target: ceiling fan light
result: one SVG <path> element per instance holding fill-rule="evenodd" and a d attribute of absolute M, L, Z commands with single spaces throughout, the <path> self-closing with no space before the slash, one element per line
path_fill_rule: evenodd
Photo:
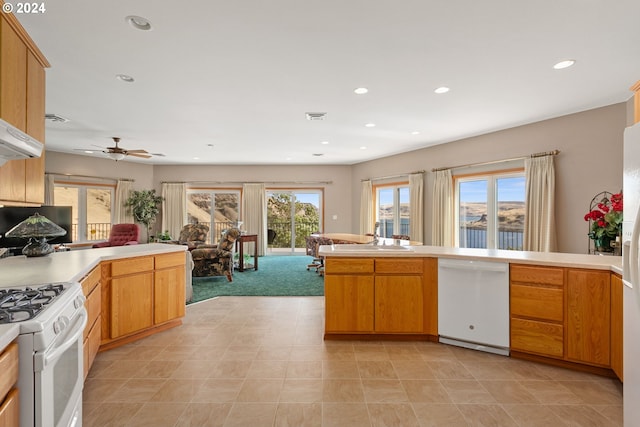
<path fill-rule="evenodd" d="M 130 15 L 125 18 L 125 21 L 131 26 L 136 29 L 144 31 L 148 31 L 152 29 L 151 23 L 145 18 L 138 16 L 134 15 Z"/>
<path fill-rule="evenodd" d="M 106 153 L 112 160 L 117 161 L 124 159 L 126 156 L 127 155 L 123 153 L 113 152 Z"/>

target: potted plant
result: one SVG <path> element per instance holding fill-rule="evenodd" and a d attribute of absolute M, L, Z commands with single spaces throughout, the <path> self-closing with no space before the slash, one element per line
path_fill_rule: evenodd
<path fill-rule="evenodd" d="M 130 207 L 135 220 L 140 223 L 145 225 L 147 232 L 147 241 L 151 241 L 151 226 L 155 221 L 156 217 L 160 210 L 159 206 L 163 199 L 162 197 L 157 195 L 155 189 L 150 190 L 134 190 L 124 205 Z"/>
<path fill-rule="evenodd" d="M 595 204 L 590 212 L 585 215 L 584 220 L 591 221 L 588 235 L 594 242 L 596 250 L 603 252 L 613 252 L 613 248 L 611 244 L 621 233 L 623 217 L 623 197 L 622 193 L 612 194 L 608 198 L 606 192 L 601 200 Z"/>

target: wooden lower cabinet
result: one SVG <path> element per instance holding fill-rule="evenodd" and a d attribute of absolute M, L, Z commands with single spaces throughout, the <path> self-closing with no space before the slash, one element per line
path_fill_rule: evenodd
<path fill-rule="evenodd" d="M 111 338 L 117 338 L 145 329 L 150 328 L 153 324 L 153 271 L 120 277 L 112 278 L 111 283 L 111 307 L 110 314 Z"/>
<path fill-rule="evenodd" d="M 156 256 L 155 261 L 154 284 L 154 324 L 162 323 L 185 316 L 185 294 L 186 290 L 185 283 L 185 254 L 181 252 L 180 253 Z"/>
<path fill-rule="evenodd" d="M 613 273 L 611 276 L 611 368 L 620 380 L 623 380 L 623 287 L 622 276 Z"/>
<path fill-rule="evenodd" d="M 567 313 L 566 332 L 567 348 L 566 356 L 569 360 L 610 367 L 610 339 L 611 317 L 610 301 L 611 296 L 610 283 L 610 272 L 590 270 L 568 269 L 567 274 Z"/>
<path fill-rule="evenodd" d="M 87 324 L 84 331 L 83 343 L 84 359 L 84 377 L 86 378 L 94 360 L 99 348 L 101 339 L 101 288 L 100 284 L 101 274 L 100 266 L 96 267 L 80 281 L 86 299 L 85 303 L 85 307 L 87 311 Z"/>
<path fill-rule="evenodd" d="M 19 425 L 19 395 L 16 382 L 17 383 L 19 371 L 18 358 L 18 344 L 14 342 L 10 344 L 0 353 L 0 427 L 15 427 Z"/>
<path fill-rule="evenodd" d="M 437 319 L 437 279 L 437 260 L 429 258 L 333 258 L 329 257 L 326 261 L 325 272 L 325 334 L 351 333 L 356 334 L 407 334 L 426 335 L 437 329 L 437 325 L 432 325 L 433 318 Z"/>

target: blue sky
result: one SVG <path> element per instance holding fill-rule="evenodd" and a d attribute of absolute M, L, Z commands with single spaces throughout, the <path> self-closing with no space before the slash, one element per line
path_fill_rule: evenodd
<path fill-rule="evenodd" d="M 317 208 L 319 208 L 320 202 L 319 203 L 320 197 L 320 195 L 316 193 L 295 193 L 296 199 L 298 201 L 304 203 L 308 203 L 312 204 Z"/>
<path fill-rule="evenodd" d="M 525 190 L 525 177 L 514 177 L 512 178 L 502 178 L 498 180 L 498 201 L 520 201 L 524 202 Z M 460 183 L 461 197 L 461 202 L 486 202 L 487 194 L 487 184 L 485 180 L 479 180 L 477 181 L 468 181 Z"/>

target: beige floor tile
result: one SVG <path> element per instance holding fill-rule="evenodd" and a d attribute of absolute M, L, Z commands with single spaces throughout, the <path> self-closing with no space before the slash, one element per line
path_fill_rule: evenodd
<path fill-rule="evenodd" d="M 451 399 L 446 391 L 446 390 L 438 380 L 400 380 L 406 392 L 410 402 L 444 403 L 452 403 Z"/>
<path fill-rule="evenodd" d="M 274 423 L 277 409 L 277 403 L 242 403 L 238 402 L 233 405 L 224 425 L 226 427 L 272 427 Z"/>
<path fill-rule="evenodd" d="M 194 395 L 191 402 L 208 403 L 219 403 L 234 402 L 238 396 L 244 382 L 242 379 L 206 379 Z"/>
<path fill-rule="evenodd" d="M 618 391 L 606 383 L 595 381 L 558 381 L 559 384 L 569 389 L 581 399 L 586 404 L 600 405 L 604 404 L 613 405 L 618 405 L 622 404 L 622 396 Z"/>
<path fill-rule="evenodd" d="M 125 425 L 128 427 L 173 427 L 187 407 L 188 403 L 184 402 L 148 402 L 143 405 L 129 421 Z"/>
<path fill-rule="evenodd" d="M 280 397 L 284 382 L 284 379 L 246 379 L 237 397 L 236 401 L 241 402 L 278 402 Z"/>
<path fill-rule="evenodd" d="M 362 383 L 365 401 L 369 403 L 389 403 L 408 402 L 408 396 L 402 384 L 399 380 L 369 379 L 363 379 Z"/>
<path fill-rule="evenodd" d="M 298 378 L 300 379 L 305 378 L 322 378 L 322 361 L 289 361 L 287 365 L 286 372 L 286 378 Z"/>
<path fill-rule="evenodd" d="M 470 404 L 458 404 L 458 408 L 463 415 L 465 419 L 470 425 L 477 426 L 515 427 L 518 427 L 516 422 L 509 415 L 500 405 Z"/>
<path fill-rule="evenodd" d="M 474 379 L 473 375 L 466 369 L 462 363 L 454 360 L 449 361 L 439 360 L 434 360 L 429 363 L 429 366 L 437 379 Z"/>
<path fill-rule="evenodd" d="M 322 403 L 279 403 L 277 409 L 274 427 L 322 427 Z"/>
<path fill-rule="evenodd" d="M 117 393 L 113 395 L 112 400 L 120 402 L 127 402 L 131 403 L 136 402 L 146 402 L 152 400 L 152 398 L 168 380 L 162 379 L 130 379 L 118 389 Z"/>
<path fill-rule="evenodd" d="M 323 427 L 371 427 L 371 423 L 367 406 L 363 403 L 331 403 L 327 402 L 323 404 L 322 413 Z"/>
<path fill-rule="evenodd" d="M 413 403 L 412 406 L 421 427 L 468 427 L 469 425 L 455 404 L 444 404 L 422 403 Z"/>
<path fill-rule="evenodd" d="M 370 414 L 371 424 L 374 427 L 391 427 L 395 426 L 400 427 L 419 427 L 419 422 L 410 404 L 406 403 L 370 403 L 367 405 Z"/>
<path fill-rule="evenodd" d="M 417 361 L 411 360 L 393 360 L 392 364 L 398 378 L 403 379 L 435 379 L 435 377 L 428 365 L 428 363 L 421 360 Z"/>
<path fill-rule="evenodd" d="M 385 345 L 386 351 L 388 355 L 390 360 L 395 361 L 422 361 L 422 353 L 412 344 L 407 344 L 399 343 L 397 344 L 391 344 Z"/>
<path fill-rule="evenodd" d="M 140 368 L 133 376 L 133 378 L 168 378 L 172 376 L 174 372 L 178 369 L 182 362 L 178 360 L 155 360 L 149 362 Z"/>
<path fill-rule="evenodd" d="M 506 404 L 502 406 L 509 415 L 517 422 L 520 427 L 562 427 L 568 425 L 548 407 L 543 405 L 515 404 Z"/>
<path fill-rule="evenodd" d="M 548 407 L 561 419 L 570 426 L 575 427 L 612 427 L 620 425 L 604 416 L 588 405 L 549 405 Z"/>
<path fill-rule="evenodd" d="M 296 345 L 291 348 L 290 361 L 318 361 L 322 360 L 323 346 L 321 345 Z"/>
<path fill-rule="evenodd" d="M 83 402 L 109 402 L 117 392 L 119 388 L 123 386 L 127 381 L 126 379 L 110 379 L 90 378 L 85 381 L 83 392 Z"/>
<path fill-rule="evenodd" d="M 359 345 L 355 345 L 354 348 L 355 357 L 357 361 L 390 361 L 389 354 L 385 346 L 381 344 L 377 345 L 361 344 Z"/>
<path fill-rule="evenodd" d="M 279 398 L 280 402 L 322 402 L 323 396 L 323 383 L 322 379 L 295 379 L 287 378 L 284 382 Z"/>
<path fill-rule="evenodd" d="M 250 369 L 253 362 L 252 360 L 225 360 L 214 363 L 208 371 L 203 372 L 203 376 L 210 378 L 245 378 Z"/>
<path fill-rule="evenodd" d="M 128 379 L 140 376 L 140 372 L 151 362 L 147 361 L 135 361 L 131 360 L 127 361 L 119 360 L 108 361 L 108 366 L 102 369 L 99 368 L 91 377 L 93 378 L 114 379 Z"/>
<path fill-rule="evenodd" d="M 477 380 L 440 380 L 440 382 L 453 402 L 460 404 L 493 404 L 498 403 L 494 397 Z"/>
<path fill-rule="evenodd" d="M 176 423 L 176 427 L 223 427 L 225 421 L 231 409 L 232 405 L 231 403 L 190 403 L 183 412 Z"/>
<path fill-rule="evenodd" d="M 246 376 L 248 378 L 283 378 L 286 376 L 288 361 L 276 360 L 253 360 L 250 368 Z"/>
<path fill-rule="evenodd" d="M 357 362 L 359 374 L 362 379 L 396 379 L 398 378 L 391 361 L 388 360 L 384 361 L 359 361 Z"/>
<path fill-rule="evenodd" d="M 519 403 L 522 404 L 532 403 L 539 404 L 539 400 L 517 381 L 499 380 L 483 380 L 479 383 L 495 398 L 498 403 L 513 404 Z"/>
<path fill-rule="evenodd" d="M 480 380 L 486 379 L 493 380 L 512 380 L 517 379 L 513 371 L 512 371 L 504 367 L 504 362 L 492 361 L 481 361 L 472 360 L 468 361 L 462 361 L 463 366 L 470 372 L 475 379 Z"/>
<path fill-rule="evenodd" d="M 364 396 L 362 384 L 361 380 L 341 379 L 323 379 L 323 402 L 364 402 Z"/>
<path fill-rule="evenodd" d="M 566 387 L 555 381 L 527 380 L 520 380 L 520 384 L 542 404 L 579 404 L 584 402 L 578 396 Z"/>
<path fill-rule="evenodd" d="M 171 375 L 171 378 L 196 379 L 208 378 L 212 368 L 216 362 L 205 360 L 186 360 L 181 362 Z"/>
<path fill-rule="evenodd" d="M 142 407 L 145 403 L 103 403 L 101 404 L 91 412 L 83 412 L 83 418 L 82 423 L 83 427 L 108 427 L 123 426 L 127 424 Z"/>
<path fill-rule="evenodd" d="M 262 345 L 259 350 L 256 356 L 255 360 L 289 360 L 291 351 L 291 346 L 283 346 L 285 347 L 266 345 Z"/>
<path fill-rule="evenodd" d="M 340 360 L 336 361 L 330 360 L 329 361 L 325 360 L 322 365 L 322 372 L 323 378 L 332 379 L 355 379 L 360 378 L 360 374 L 357 362 L 353 361 L 346 361 Z"/>
<path fill-rule="evenodd" d="M 611 420 L 617 425 L 623 425 L 623 405 L 589 405 L 594 409 L 601 414 L 607 418 Z"/>

